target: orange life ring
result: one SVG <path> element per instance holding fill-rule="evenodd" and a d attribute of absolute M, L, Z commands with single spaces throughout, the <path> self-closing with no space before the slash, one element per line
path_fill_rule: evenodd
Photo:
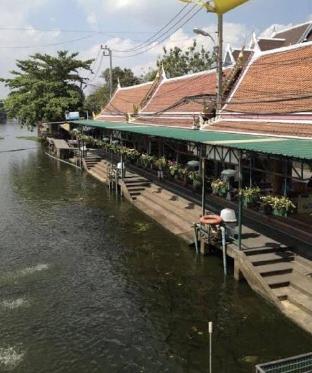
<path fill-rule="evenodd" d="M 213 225 L 217 225 L 221 224 L 222 220 L 222 218 L 218 215 L 205 215 L 200 218 L 200 223 L 204 224 Z"/>

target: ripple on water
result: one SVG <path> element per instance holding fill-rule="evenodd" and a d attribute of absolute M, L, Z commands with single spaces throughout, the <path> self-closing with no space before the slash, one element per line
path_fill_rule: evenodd
<path fill-rule="evenodd" d="M 29 275 L 27 274 L 32 274 L 36 272 L 41 272 L 39 271 L 47 270 L 49 268 L 48 264 L 38 264 L 38 265 L 30 267 L 28 267 L 24 269 L 19 271 L 17 274 L 20 274 L 22 276 Z"/>
<path fill-rule="evenodd" d="M 29 302 L 27 299 L 21 298 L 17 298 L 19 299 L 8 299 L 1 301 L 0 305 L 2 309 L 3 308 L 11 310 L 17 309 L 21 307 L 27 307 L 29 306 Z"/>
<path fill-rule="evenodd" d="M 3 348 L 0 347 L 0 367 L 2 371 L 10 371 L 14 369 L 20 364 L 23 359 L 24 355 L 24 352 L 18 351 L 17 350 L 17 349 L 13 347 Z"/>
<path fill-rule="evenodd" d="M 44 271 L 48 269 L 50 265 L 46 264 L 37 264 L 37 265 L 29 267 L 19 270 L 11 272 L 9 272 L 5 274 L 0 277 L 0 283 L 4 283 L 8 281 L 15 281 L 23 277 L 34 274 L 34 273 Z"/>

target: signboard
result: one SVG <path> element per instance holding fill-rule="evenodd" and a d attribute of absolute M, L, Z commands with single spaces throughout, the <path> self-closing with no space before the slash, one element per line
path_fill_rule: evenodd
<path fill-rule="evenodd" d="M 207 11 L 212 12 L 219 14 L 223 14 L 248 1 L 250 0 L 213 0 L 209 1 L 201 0 L 179 0 L 186 3 L 194 3 L 206 9 Z"/>

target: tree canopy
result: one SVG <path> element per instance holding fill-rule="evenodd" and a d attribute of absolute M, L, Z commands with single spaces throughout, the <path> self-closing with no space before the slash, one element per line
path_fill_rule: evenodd
<path fill-rule="evenodd" d="M 64 113 L 66 110 L 73 111 L 77 111 L 82 108 L 84 98 L 82 87 L 88 80 L 80 75 L 84 71 L 91 71 L 91 64 L 93 60 L 88 60 L 84 61 L 77 59 L 78 53 L 69 54 L 69 51 L 58 51 L 56 56 L 37 53 L 24 60 L 17 60 L 16 63 L 18 70 L 10 71 L 14 78 L 4 79 L 0 79 L 11 90 L 4 104 L 9 117 L 16 118 L 23 124 L 32 126 L 41 121 L 60 121 L 64 119 Z"/>
<path fill-rule="evenodd" d="M 171 48 L 169 49 L 163 48 L 164 52 L 162 56 L 158 58 L 157 63 L 158 68 L 163 64 L 167 77 L 170 78 L 203 71 L 211 68 L 215 61 L 214 56 L 207 50 L 203 46 L 199 49 L 195 40 L 194 39 L 192 46 L 191 46 L 184 50 L 178 47 Z"/>

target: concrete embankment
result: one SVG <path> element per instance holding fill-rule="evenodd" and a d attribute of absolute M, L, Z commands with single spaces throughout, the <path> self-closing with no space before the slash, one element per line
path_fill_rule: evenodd
<path fill-rule="evenodd" d="M 312 263 L 281 243 L 243 225 L 243 250 L 239 251 L 234 244 L 227 244 L 227 255 L 234 259 L 234 277 L 239 280 L 244 278 L 250 286 L 254 290 L 276 306 L 279 310 L 308 332 L 312 334 Z M 183 197 L 179 193 L 168 190 L 163 186 L 157 185 L 147 178 L 132 172 L 127 171 L 125 178 L 119 181 L 119 186 L 124 197 L 139 209 L 174 234 L 190 244 L 194 244 L 194 235 L 193 224 L 198 221 L 201 214 L 201 206 L 193 201 Z M 88 173 L 102 182 L 108 184 L 110 177 L 111 163 L 98 157 L 88 156 L 84 161 L 84 167 Z"/>

